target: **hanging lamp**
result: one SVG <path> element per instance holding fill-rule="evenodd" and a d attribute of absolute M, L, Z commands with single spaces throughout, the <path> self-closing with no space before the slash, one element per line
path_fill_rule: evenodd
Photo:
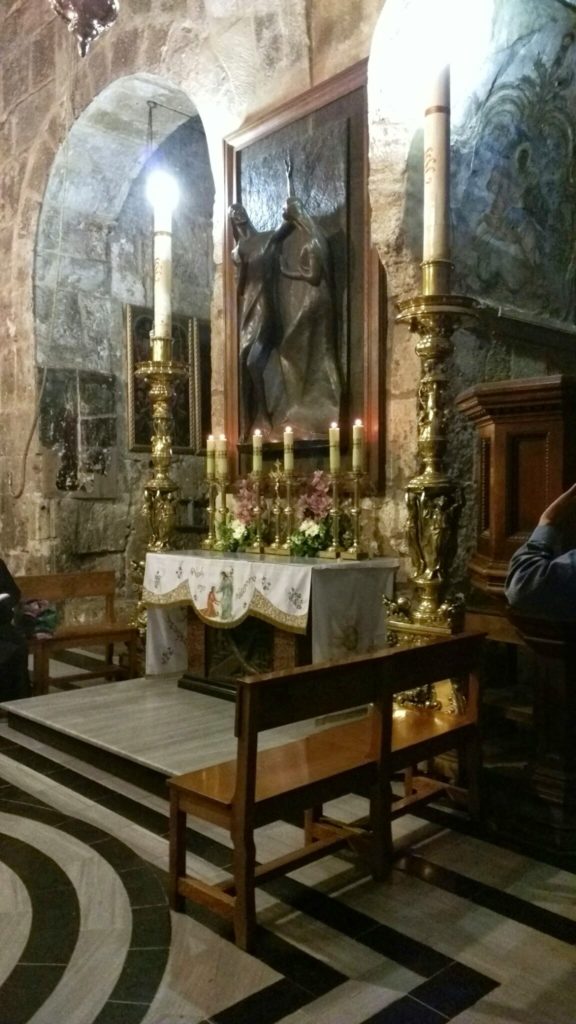
<path fill-rule="evenodd" d="M 86 55 L 92 42 L 114 23 L 119 13 L 119 0 L 49 0 L 50 5 L 55 12 L 67 22 L 69 31 L 73 33 L 77 40 L 79 51 L 82 57 Z"/>

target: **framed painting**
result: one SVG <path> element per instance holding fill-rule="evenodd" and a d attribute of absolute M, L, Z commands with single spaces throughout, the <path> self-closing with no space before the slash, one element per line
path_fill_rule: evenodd
<path fill-rule="evenodd" d="M 288 424 L 293 430 L 297 456 L 327 451 L 329 423 L 338 421 L 344 454 L 350 445 L 352 422 L 359 417 L 366 425 L 368 469 L 375 483 L 383 480 L 384 370 L 385 281 L 382 266 L 370 244 L 367 161 L 366 63 L 361 63 L 235 133 L 225 141 L 226 196 L 228 205 L 225 240 L 226 360 L 226 431 L 240 458 L 249 448 L 254 429 L 262 430 L 265 450 L 278 445 Z"/>
<path fill-rule="evenodd" d="M 173 319 L 173 360 L 187 367 L 187 376 L 174 384 L 171 409 L 173 418 L 172 437 L 174 453 L 196 453 L 202 446 L 202 439 L 210 428 L 210 325 L 208 321 L 174 314 Z M 138 364 L 147 360 L 150 352 L 150 334 L 153 324 L 153 311 L 149 308 L 127 305 L 124 310 L 127 361 L 128 433 L 128 449 L 135 452 L 151 452 L 152 418 L 148 382 L 135 374 Z"/>

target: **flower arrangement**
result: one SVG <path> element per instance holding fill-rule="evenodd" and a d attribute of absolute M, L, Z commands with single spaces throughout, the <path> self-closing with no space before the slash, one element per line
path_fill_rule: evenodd
<path fill-rule="evenodd" d="M 301 557 L 315 557 L 332 545 L 333 518 L 331 514 L 332 504 L 332 480 L 329 474 L 321 470 L 315 470 L 310 478 L 305 481 L 303 491 L 297 500 L 294 509 L 296 526 L 289 538 L 290 554 Z M 239 480 L 235 488 L 234 507 L 225 521 L 217 524 L 217 538 L 213 549 L 224 552 L 241 552 L 251 549 L 257 540 L 257 526 L 255 514 L 256 501 L 260 499 L 254 479 L 250 477 Z M 340 505 L 339 526 L 339 544 L 344 547 L 351 544 L 349 501 Z M 265 543 L 271 539 L 273 529 L 269 502 L 261 501 L 260 538 Z"/>
<path fill-rule="evenodd" d="M 234 498 L 234 507 L 233 514 L 224 522 L 217 525 L 217 539 L 215 545 L 215 550 L 232 552 L 237 551 L 244 551 L 250 548 L 257 540 L 257 529 L 254 512 L 257 496 L 254 482 L 250 477 L 238 481 Z M 264 538 L 268 530 L 268 519 L 265 506 L 263 506 L 261 520 L 261 534 Z"/>
<path fill-rule="evenodd" d="M 298 526 L 290 538 L 290 549 L 292 554 L 302 557 L 315 557 L 322 551 L 328 549 L 332 543 L 332 487 L 330 475 L 321 470 L 315 470 L 307 484 L 307 488 L 296 503 L 296 518 Z M 346 531 L 349 517 L 345 514 L 340 516 L 339 534 L 341 542 Z"/>

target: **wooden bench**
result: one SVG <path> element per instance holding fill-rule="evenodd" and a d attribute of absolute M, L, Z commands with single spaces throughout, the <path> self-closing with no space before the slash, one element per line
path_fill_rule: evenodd
<path fill-rule="evenodd" d="M 256 924 L 255 883 L 289 872 L 349 842 L 365 854 L 373 877 L 381 878 L 390 866 L 393 851 L 391 820 L 423 800 L 430 800 L 444 784 L 425 779 L 420 785 L 412 769 L 418 762 L 455 748 L 467 763 L 471 810 L 477 812 L 480 754 L 478 730 L 478 681 L 474 670 L 483 641 L 483 634 L 463 634 L 412 648 L 391 648 L 373 655 L 232 680 L 236 688 L 237 759 L 168 779 L 171 809 L 170 840 L 170 902 L 173 909 L 182 911 L 187 897 L 232 920 L 237 944 L 243 949 L 250 949 Z M 233 875 L 222 884 L 212 885 L 186 874 L 186 816 L 190 814 L 229 830 L 233 845 Z M 395 693 L 455 676 L 468 681 L 467 709 L 457 715 L 419 709 L 393 711 Z M 254 829 L 274 821 L 293 817 L 295 812 L 303 813 L 304 845 L 298 850 L 258 866 L 255 859 Z M 267 750 L 258 751 L 259 732 L 359 707 L 366 706 L 362 716 Z M 369 796 L 369 818 L 346 825 L 322 818 L 323 803 L 353 792 Z M 390 781 L 394 772 L 409 769 L 409 787 L 398 801 L 392 802 Z"/>
<path fill-rule="evenodd" d="M 67 603 L 73 600 L 99 598 L 104 604 L 103 614 L 98 620 L 58 625 L 52 636 L 34 636 L 29 639 L 29 649 L 33 657 L 32 686 L 35 695 L 47 693 L 50 685 L 65 688 L 80 681 L 98 678 L 132 678 L 137 675 L 138 629 L 126 622 L 117 622 L 115 615 L 115 575 L 113 571 L 90 572 L 19 576 L 15 578 L 23 600 L 45 600 L 55 604 Z M 62 676 L 50 677 L 50 660 L 59 652 L 94 647 L 104 648 L 105 658 L 94 662 L 93 668 Z M 127 664 L 114 663 L 114 649 L 116 644 L 125 644 L 127 649 Z"/>

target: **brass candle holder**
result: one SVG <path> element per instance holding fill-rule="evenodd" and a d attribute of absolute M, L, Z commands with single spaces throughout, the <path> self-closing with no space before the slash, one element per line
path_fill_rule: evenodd
<path fill-rule="evenodd" d="M 319 552 L 319 557 L 323 559 L 336 559 L 340 557 L 341 550 L 339 540 L 340 521 L 341 515 L 339 490 L 340 476 L 340 472 L 332 472 L 332 507 L 330 511 L 330 515 L 332 524 L 332 542 L 328 549 Z"/>
<path fill-rule="evenodd" d="M 215 511 L 215 531 L 216 539 L 213 547 L 217 550 L 223 550 L 222 534 L 226 527 L 228 520 L 227 493 L 227 476 L 221 473 L 217 477 L 216 486 L 219 503 Z"/>
<path fill-rule="evenodd" d="M 208 491 L 208 535 L 203 541 L 201 545 L 203 550 L 209 550 L 213 549 L 216 542 L 216 497 L 217 485 L 214 477 L 207 477 Z"/>
<path fill-rule="evenodd" d="M 359 468 L 352 471 L 353 483 L 353 504 L 350 513 L 352 525 L 352 543 L 349 548 L 341 552 L 340 557 L 346 560 L 362 560 L 368 558 L 367 552 L 362 549 L 360 534 L 360 516 L 361 512 L 360 503 L 360 483 L 363 473 Z"/>
<path fill-rule="evenodd" d="M 256 538 L 249 549 L 253 553 L 263 554 L 264 550 L 264 546 L 262 540 L 262 515 L 261 492 L 261 471 L 253 471 L 252 475 L 254 483 L 254 502 L 253 509 L 254 521 L 256 528 Z"/>
<path fill-rule="evenodd" d="M 291 552 L 290 539 L 294 529 L 295 511 L 292 502 L 293 472 L 290 469 L 284 471 L 285 480 L 286 498 L 284 510 L 285 530 L 285 539 L 281 549 L 281 555 L 290 556 Z"/>
<path fill-rule="evenodd" d="M 282 504 L 280 492 L 281 486 L 285 478 L 281 463 L 277 460 L 274 464 L 274 469 L 270 471 L 270 477 L 273 483 L 274 493 L 272 509 L 273 533 L 273 541 L 265 547 L 266 554 L 279 555 L 284 554 L 283 546 L 281 536 Z"/>
<path fill-rule="evenodd" d="M 167 550 L 174 547 L 173 533 L 175 524 L 179 487 L 169 474 L 172 460 L 172 417 L 170 409 L 174 382 L 186 376 L 187 370 L 183 365 L 172 362 L 170 358 L 171 339 L 151 337 L 151 351 L 159 357 L 139 364 L 135 372 L 137 377 L 147 380 L 150 386 L 150 399 L 152 407 L 152 426 L 151 449 L 152 475 L 144 490 L 144 509 L 147 516 L 150 531 L 148 550 L 155 552 Z"/>

